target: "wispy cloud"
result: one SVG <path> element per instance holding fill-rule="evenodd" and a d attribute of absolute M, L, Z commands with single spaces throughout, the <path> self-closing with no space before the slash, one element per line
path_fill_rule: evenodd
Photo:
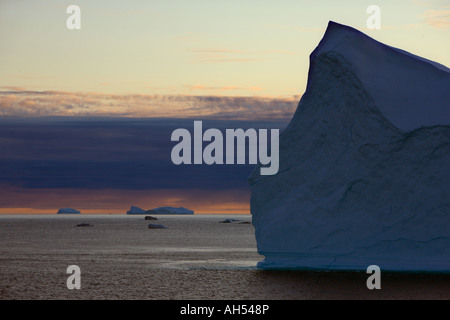
<path fill-rule="evenodd" d="M 423 28 L 424 25 L 421 23 L 408 23 L 410 24 L 394 25 L 387 25 L 383 24 L 381 27 L 382 30 L 411 30 L 409 31 L 416 30 L 422 28 Z M 367 32 L 372 30 L 366 26 L 361 29 L 364 30 Z"/>
<path fill-rule="evenodd" d="M 276 49 L 270 50 L 250 51 L 233 49 L 215 48 L 210 48 L 206 49 L 190 49 L 189 52 L 193 54 L 193 56 L 195 63 L 211 63 L 234 62 L 251 62 L 265 60 L 269 59 L 276 56 L 285 55 L 292 55 L 296 54 L 296 52 L 285 50 Z"/>
<path fill-rule="evenodd" d="M 267 24 L 266 27 L 274 29 L 289 30 L 293 31 L 306 32 L 324 32 L 323 26 L 321 27 L 312 27 L 298 26 L 294 26 L 275 24 Z"/>
<path fill-rule="evenodd" d="M 194 54 L 194 59 L 195 63 L 211 63 L 234 62 L 250 62 L 254 61 L 263 60 L 263 57 L 255 57 L 254 54 L 237 50 L 230 50 L 215 49 L 211 50 L 190 50 L 190 52 Z"/>
<path fill-rule="evenodd" d="M 424 12 L 424 19 L 426 23 L 434 27 L 441 28 L 448 27 L 446 28 L 450 27 L 450 6 L 448 6 L 438 10 L 435 10 L 431 9 Z"/>
<path fill-rule="evenodd" d="M 233 91 L 237 90 L 254 91 L 260 91 L 264 90 L 260 87 L 255 86 L 249 87 L 229 86 L 217 87 L 202 85 L 188 85 L 184 87 L 186 88 L 190 91 L 200 90 L 205 91 Z"/>
<path fill-rule="evenodd" d="M 0 116 L 93 116 L 134 117 L 154 117 L 193 118 L 198 117 L 209 119 L 238 119 L 242 120 L 249 119 L 290 119 L 295 111 L 299 98 L 298 96 L 286 97 L 263 97 L 192 95 L 144 95 L 140 94 L 128 95 L 110 95 L 98 93 L 86 93 L 55 91 L 41 91 L 10 90 L 8 91 L 0 91 Z M 216 87 L 201 85 L 185 86 L 190 91 L 202 91 L 229 92 L 241 90 L 243 87 L 233 86 Z M 260 91 L 260 87 L 244 87 L 248 91 Z"/>

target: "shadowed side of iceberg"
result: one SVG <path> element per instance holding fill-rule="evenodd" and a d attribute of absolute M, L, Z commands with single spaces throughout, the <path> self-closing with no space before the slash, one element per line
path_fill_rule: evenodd
<path fill-rule="evenodd" d="M 361 271 L 366 270 L 368 266 L 375 264 L 385 271 L 440 272 L 449 273 L 448 249 L 450 242 L 449 238 L 442 237 L 426 241 L 412 241 L 405 239 L 399 239 L 388 241 L 383 241 L 370 247 L 365 247 L 355 248 L 354 251 L 337 255 L 330 254 L 320 254 L 278 253 L 265 253 L 265 258 L 257 264 L 257 268 L 270 269 L 292 269 L 315 270 L 342 270 Z M 408 247 L 414 247 L 415 251 L 422 251 L 421 255 L 411 256 L 410 252 L 403 248 Z M 432 248 L 442 252 L 442 255 L 430 254 L 428 258 L 427 252 L 430 248 L 430 243 L 432 243 Z M 396 251 L 395 258 L 389 255 L 389 251 Z"/>
<path fill-rule="evenodd" d="M 401 131 L 385 117 L 355 70 L 355 64 L 341 53 L 330 50 L 314 56 L 314 68 L 308 79 L 308 88 L 301 100 L 294 116 L 287 128 L 280 134 L 280 172 L 273 176 L 260 176 L 258 166 L 249 178 L 251 186 L 251 210 L 258 250 L 266 258 L 257 265 L 262 268 L 349 270 L 364 270 L 373 263 L 384 270 L 427 271 L 450 272 L 450 141 L 450 126 L 444 125 L 417 128 L 409 132 Z M 387 78 L 390 70 L 384 70 Z"/>

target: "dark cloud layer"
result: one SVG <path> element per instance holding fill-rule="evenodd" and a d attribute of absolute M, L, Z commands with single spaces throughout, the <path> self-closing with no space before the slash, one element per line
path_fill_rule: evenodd
<path fill-rule="evenodd" d="M 247 178 L 255 165 L 174 165 L 170 157 L 171 149 L 177 143 L 170 141 L 171 132 L 177 128 L 185 128 L 193 132 L 193 120 L 185 119 L 152 118 L 142 119 L 134 118 L 68 117 L 45 118 L 0 118 L 0 186 L 27 189 L 59 189 L 63 188 L 78 189 L 114 189 L 141 190 L 164 189 L 203 189 L 207 190 L 248 189 Z M 284 128 L 288 122 L 207 120 L 203 122 L 204 130 L 211 127 L 220 129 L 233 128 Z"/>

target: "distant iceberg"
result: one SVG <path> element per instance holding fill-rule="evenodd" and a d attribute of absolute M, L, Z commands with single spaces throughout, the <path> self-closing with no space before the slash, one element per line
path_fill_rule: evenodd
<path fill-rule="evenodd" d="M 194 211 L 187 209 L 183 207 L 173 208 L 175 207 L 161 207 L 153 209 L 152 209 L 145 212 L 147 214 L 194 214 Z"/>
<path fill-rule="evenodd" d="M 62 208 L 58 210 L 57 214 L 80 214 L 81 212 L 75 209 L 69 208 Z"/>
<path fill-rule="evenodd" d="M 330 22 L 324 37 L 311 55 L 307 88 L 290 123 L 280 136 L 279 160 L 280 166 L 278 174 L 271 176 L 261 176 L 258 165 L 249 178 L 251 189 L 250 204 L 258 252 L 266 257 L 257 265 L 262 268 L 297 268 L 335 270 L 366 270 L 369 265 L 378 265 L 382 270 L 450 272 L 450 70 L 444 66 L 381 43 L 350 27 Z"/>
<path fill-rule="evenodd" d="M 145 214 L 146 212 L 146 211 L 140 208 L 135 206 L 131 206 L 130 208 L 131 209 L 127 211 L 127 214 Z"/>
<path fill-rule="evenodd" d="M 194 211 L 181 207 L 176 208 L 174 207 L 159 207 L 154 209 L 148 210 L 144 210 L 140 208 L 135 206 L 131 206 L 130 210 L 127 211 L 127 214 L 194 214 Z"/>

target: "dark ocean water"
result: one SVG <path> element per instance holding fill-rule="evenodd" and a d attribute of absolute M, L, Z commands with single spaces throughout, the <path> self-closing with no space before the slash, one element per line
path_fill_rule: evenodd
<path fill-rule="evenodd" d="M 369 290 L 366 286 L 367 273 L 361 272 L 268 271 L 256 269 L 256 263 L 264 258 L 257 253 L 253 225 L 246 223 L 251 221 L 251 215 L 221 215 L 157 216 L 159 221 L 145 221 L 142 215 L 129 216 L 125 215 L 0 215 L 0 299 L 190 299 L 199 300 L 222 299 L 244 300 L 255 299 L 450 299 L 450 275 L 434 274 L 382 273 L 382 290 Z M 78 265 L 81 271 L 81 290 L 68 290 L 66 283 L 69 276 L 66 272 L 68 265 Z M 148 223 L 164 224 L 168 229 L 148 229 Z M 231 223 L 221 223 L 227 217 L 241 220 Z M 76 227 L 82 222 L 93 225 L 88 227 Z"/>

